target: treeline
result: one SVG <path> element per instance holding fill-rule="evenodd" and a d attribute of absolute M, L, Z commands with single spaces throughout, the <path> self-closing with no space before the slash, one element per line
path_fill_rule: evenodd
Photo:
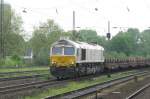
<path fill-rule="evenodd" d="M 22 34 L 23 30 L 22 26 L 23 22 L 20 16 L 18 15 L 12 10 L 10 5 L 9 4 L 5 4 L 4 3 L 3 8 L 4 6 L 3 11 L 1 16 L 1 12 L 0 15 L 1 17 L 2 15 L 2 20 L 0 26 L 1 28 L 2 26 L 2 30 L 0 30 L 0 46 L 2 50 L 2 46 L 4 50 L 5 51 L 1 50 L 0 51 L 0 65 L 14 65 L 21 62 L 20 60 L 21 60 L 20 56 L 22 56 L 24 54 L 26 42 L 25 41 L 23 38 Z M 5 57 L 2 56 L 4 55 Z"/>
<path fill-rule="evenodd" d="M 130 28 L 125 32 L 121 31 L 116 35 L 109 40 L 107 40 L 106 36 L 101 36 L 97 35 L 96 31 L 92 30 L 81 30 L 77 32 L 78 37 L 77 35 L 78 40 L 83 41 L 90 43 L 94 43 L 93 42 L 101 45 L 104 46 L 105 50 L 105 57 L 110 58 L 119 58 L 136 57 L 146 57 L 150 58 L 150 29 L 145 30 L 141 32 L 139 32 L 139 30 L 135 28 Z"/>
<path fill-rule="evenodd" d="M 61 27 L 52 20 L 47 20 L 47 22 L 41 23 L 40 22 L 39 26 L 34 28 L 33 34 L 30 40 L 26 41 L 24 35 L 22 35 L 24 32 L 22 28 L 22 24 L 23 24 L 21 17 L 17 15 L 13 10 L 12 12 L 10 5 L 6 4 L 5 5 L 5 16 L 9 16 L 4 18 L 3 34 L 5 35 L 4 39 L 5 55 L 5 59 L 0 58 L 0 65 L 37 65 L 48 65 L 49 63 L 49 57 L 51 44 L 56 41 L 62 36 L 67 36 L 71 38 L 69 39 L 75 40 L 82 41 L 90 43 L 96 43 L 105 47 L 105 57 L 110 58 L 116 58 L 139 57 L 150 57 L 150 29 L 145 30 L 141 32 L 137 29 L 133 28 L 130 28 L 125 32 L 120 31 L 120 32 L 109 40 L 107 40 L 106 36 L 99 36 L 95 30 L 89 30 L 69 31 L 65 32 Z M 23 57 L 21 57 L 25 55 L 27 49 L 32 49 L 33 54 L 33 58 L 31 62 L 29 63 L 25 63 Z"/>
<path fill-rule="evenodd" d="M 138 57 L 150 57 L 150 34 L 150 30 L 145 30 L 142 32 L 135 28 L 130 28 L 125 32 L 120 31 L 120 32 L 109 40 L 107 40 L 106 36 L 101 36 L 97 35 L 97 32 L 93 30 L 81 30 L 73 32 L 72 31 L 64 32 L 54 21 L 50 20 L 48 20 L 47 23 L 44 23 L 39 26 L 40 27 L 46 27 L 44 28 L 36 28 L 33 36 L 29 42 L 31 45 L 33 49 L 34 55 L 34 62 L 37 64 L 49 64 L 49 56 L 50 48 L 51 44 L 60 38 L 60 36 L 67 36 L 71 38 L 69 39 L 75 40 L 82 41 L 90 43 L 96 43 L 100 45 L 104 46 L 105 50 L 105 57 L 108 58 L 119 58 Z"/>
<path fill-rule="evenodd" d="M 142 31 L 143 32 L 139 32 L 139 31 L 140 30 L 131 28 L 126 31 L 128 32 L 120 32 L 114 37 L 109 41 L 107 43 L 105 47 L 106 47 L 108 53 L 112 53 L 112 52 L 121 54 L 128 57 L 136 57 L 138 56 L 150 58 L 150 38 L 149 40 L 150 36 L 150 29 Z"/>

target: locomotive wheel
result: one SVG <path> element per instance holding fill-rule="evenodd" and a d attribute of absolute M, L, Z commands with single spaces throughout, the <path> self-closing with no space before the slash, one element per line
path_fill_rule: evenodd
<path fill-rule="evenodd" d="M 57 77 L 57 80 L 61 80 L 60 77 Z"/>

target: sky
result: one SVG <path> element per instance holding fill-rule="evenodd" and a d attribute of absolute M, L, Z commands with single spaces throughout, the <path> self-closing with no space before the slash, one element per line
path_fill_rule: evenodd
<path fill-rule="evenodd" d="M 23 26 L 26 34 L 31 35 L 34 26 L 38 26 L 41 22 L 46 22 L 47 19 L 53 19 L 60 27 L 66 31 L 71 30 L 72 30 L 73 16 L 73 11 L 75 11 L 75 26 L 81 28 L 76 28 L 76 30 L 83 29 L 91 29 L 96 30 L 99 35 L 105 35 L 108 31 L 108 21 L 110 21 L 110 31 L 112 35 L 114 35 L 120 31 L 120 30 L 125 31 L 129 28 L 137 28 L 141 31 L 150 27 L 150 0 L 3 0 L 7 3 L 11 4 L 12 9 L 14 9 L 16 13 L 20 15 L 22 18 L 24 23 Z M 27 12 L 28 13 L 23 13 L 24 8 Z M 117 28 L 112 28 L 114 27 L 119 27 Z M 94 9 L 96 8 L 97 10 Z"/>

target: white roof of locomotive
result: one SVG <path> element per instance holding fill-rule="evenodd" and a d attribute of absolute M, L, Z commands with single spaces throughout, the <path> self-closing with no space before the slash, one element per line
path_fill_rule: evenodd
<path fill-rule="evenodd" d="M 66 41 L 77 48 L 90 49 L 104 50 L 105 49 L 101 46 L 97 44 L 91 44 L 84 42 L 74 41 L 67 39 L 63 39 Z M 58 44 L 56 43 L 58 42 L 54 43 L 54 44 Z"/>

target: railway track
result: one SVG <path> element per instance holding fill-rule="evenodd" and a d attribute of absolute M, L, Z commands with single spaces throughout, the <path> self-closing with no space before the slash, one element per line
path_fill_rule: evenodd
<path fill-rule="evenodd" d="M 30 71 L 24 71 L 10 72 L 1 72 L 0 75 L 0 82 L 9 81 L 19 80 L 31 78 L 35 78 L 46 77 L 44 76 L 49 75 L 48 70 L 34 70 Z"/>
<path fill-rule="evenodd" d="M 40 77 L 41 75 L 41 77 L 47 74 L 47 76 L 49 72 L 47 71 L 49 70 L 36 70 L 32 71 L 24 71 L 10 72 L 6 72 L 0 73 L 0 81 L 14 80 L 19 79 L 31 78 L 36 77 Z"/>
<path fill-rule="evenodd" d="M 48 73 L 44 74 L 37 74 L 26 76 L 22 76 L 12 77 L 0 78 L 0 82 L 7 81 L 17 80 L 24 79 L 32 78 L 43 77 L 49 74 L 46 74 Z"/>
<path fill-rule="evenodd" d="M 68 82 L 74 80 L 78 80 L 82 79 L 93 78 L 93 75 L 89 76 L 81 77 L 77 79 L 68 79 L 60 81 L 58 81 L 55 79 L 53 79 L 45 81 L 41 81 L 28 83 L 21 84 L 15 85 L 10 86 L 0 87 L 0 94 L 6 94 L 19 91 L 33 88 L 40 88 L 46 86 L 50 86 L 48 87 L 54 86 L 63 85 Z"/>
<path fill-rule="evenodd" d="M 69 79 L 61 81 L 57 81 L 56 79 L 52 79 L 50 80 L 42 81 L 38 81 L 34 82 L 21 84 L 8 86 L 2 87 L 0 87 L 0 95 L 5 95 L 14 93 L 28 90 L 35 89 L 44 88 L 42 87 L 46 88 L 44 87 L 48 88 L 56 86 L 66 85 L 65 84 L 69 83 L 69 81 L 72 81 L 77 79 L 70 79 Z M 89 77 L 84 77 L 78 78 L 77 80 L 90 78 L 90 77 L 93 78 L 95 77 L 91 76 L 87 76 Z M 140 74 L 143 74 L 147 72 L 142 71 L 136 71 L 141 73 L 138 73 Z M 136 74 L 134 71 L 134 75 L 131 76 L 133 76 L 138 74 L 137 72 Z M 97 77 L 96 75 L 95 79 Z"/>
<path fill-rule="evenodd" d="M 112 86 L 119 84 L 124 83 L 131 80 L 135 79 L 135 75 L 136 77 L 139 76 L 143 76 L 148 75 L 150 74 L 147 70 L 147 72 L 141 72 L 133 74 L 131 74 L 131 75 L 116 79 L 102 83 L 87 87 L 77 90 L 76 90 L 69 92 L 61 94 L 54 96 L 49 96 L 44 99 L 69 99 L 80 98 L 87 95 L 99 92 L 99 91 Z"/>
<path fill-rule="evenodd" d="M 150 83 L 147 84 L 138 90 L 134 92 L 134 93 L 127 97 L 125 98 L 128 99 L 137 99 L 135 98 L 139 95 L 145 90 L 149 88 L 150 88 Z"/>
<path fill-rule="evenodd" d="M 47 72 L 49 70 L 33 70 L 31 71 L 22 71 L 10 72 L 2 72 L 1 71 L 0 76 L 5 75 L 10 75 L 23 73 L 32 73 L 43 72 Z"/>
<path fill-rule="evenodd" d="M 43 81 L 37 81 L 29 83 L 20 84 L 8 86 L 2 87 L 0 87 L 0 95 L 3 95 L 12 93 L 20 91 L 23 91 L 31 89 L 37 89 L 45 87 L 49 86 L 47 87 L 52 87 L 61 85 L 65 85 L 67 82 L 72 81 L 72 79 L 68 79 L 60 81 L 56 80 L 58 79 L 51 78 L 51 79 Z"/>
<path fill-rule="evenodd" d="M 8 94 L 11 93 L 24 90 L 34 88 L 39 88 L 50 85 L 51 86 L 57 85 L 63 83 L 56 80 L 46 80 L 44 81 L 38 81 L 29 83 L 14 85 L 12 86 L 0 87 L 0 95 Z"/>

